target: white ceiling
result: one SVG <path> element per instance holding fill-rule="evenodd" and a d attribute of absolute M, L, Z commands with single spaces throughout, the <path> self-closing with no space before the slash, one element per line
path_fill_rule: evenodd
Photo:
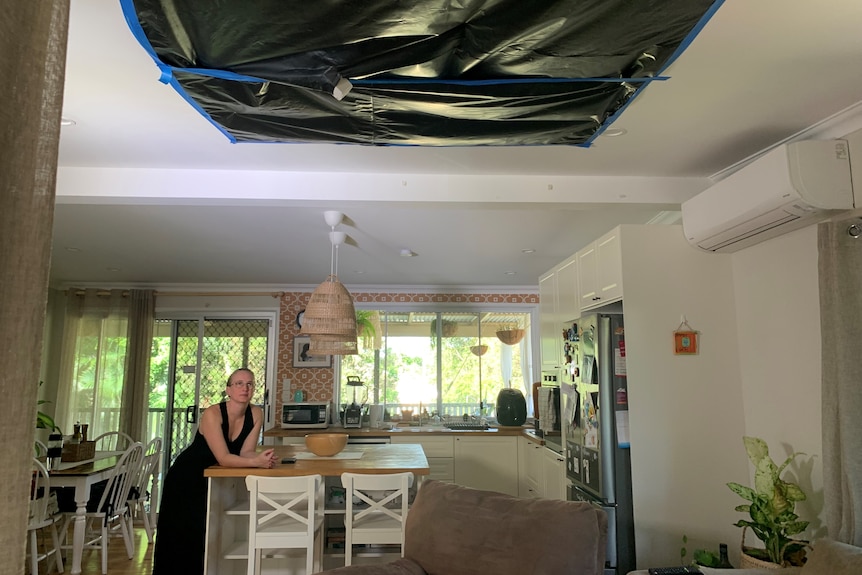
<path fill-rule="evenodd" d="M 384 148 L 315 144 L 231 144 L 172 89 L 158 82 L 158 68 L 130 34 L 117 0 L 76 0 L 72 1 L 63 114 L 77 123 L 61 131 L 52 279 L 54 285 L 100 285 L 231 284 L 313 285 L 323 280 L 330 269 L 330 246 L 322 211 L 334 208 L 346 213 L 349 243 L 340 249 L 338 276 L 348 285 L 448 287 L 453 286 L 535 286 L 538 275 L 617 223 L 644 223 L 708 186 L 711 176 L 834 115 L 854 113 L 862 99 L 862 3 L 857 0 L 727 0 L 686 51 L 667 71 L 668 81 L 654 83 L 630 105 L 612 127 L 627 129 L 625 137 L 600 137 L 593 147 Z M 414 258 L 399 257 L 402 247 L 420 254 Z"/>

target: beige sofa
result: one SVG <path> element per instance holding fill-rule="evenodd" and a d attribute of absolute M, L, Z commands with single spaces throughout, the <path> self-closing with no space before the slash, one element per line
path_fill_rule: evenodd
<path fill-rule="evenodd" d="M 468 575 L 480 573 L 499 575 L 522 575 L 526 573 L 537 575 L 602 575 L 605 561 L 607 518 L 604 512 L 585 503 L 542 499 L 522 499 L 499 493 L 472 489 L 427 479 L 422 485 L 408 514 L 405 535 L 404 558 L 380 565 L 342 567 L 327 571 L 327 575 Z"/>
<path fill-rule="evenodd" d="M 807 562 L 804 567 L 792 567 L 780 570 L 758 569 L 741 569 L 732 571 L 699 567 L 705 575 L 847 575 L 862 575 L 862 548 L 822 538 L 814 543 Z M 632 571 L 629 575 L 648 575 L 648 570 Z"/>

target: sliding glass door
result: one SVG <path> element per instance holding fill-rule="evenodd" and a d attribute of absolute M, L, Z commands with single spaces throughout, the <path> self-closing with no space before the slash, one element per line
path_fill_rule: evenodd
<path fill-rule="evenodd" d="M 194 438 L 200 414 L 206 408 L 223 400 L 226 381 L 231 372 L 241 367 L 247 367 L 255 373 L 256 381 L 253 403 L 263 406 L 267 419 L 271 418 L 269 405 L 268 374 L 272 373 L 271 366 L 273 334 L 272 320 L 260 318 L 220 318 L 203 317 L 194 319 L 158 319 L 154 331 L 153 359 L 151 363 L 151 389 L 149 403 L 148 432 L 165 437 L 165 462 L 168 466 Z M 264 428 L 271 425 L 271 421 L 265 421 Z"/>

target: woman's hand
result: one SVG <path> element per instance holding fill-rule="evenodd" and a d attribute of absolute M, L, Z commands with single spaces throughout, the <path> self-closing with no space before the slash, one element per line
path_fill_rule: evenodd
<path fill-rule="evenodd" d="M 274 452 L 274 449 L 267 449 L 257 454 L 254 460 L 254 466 L 261 468 L 273 468 L 277 459 L 277 457 Z"/>

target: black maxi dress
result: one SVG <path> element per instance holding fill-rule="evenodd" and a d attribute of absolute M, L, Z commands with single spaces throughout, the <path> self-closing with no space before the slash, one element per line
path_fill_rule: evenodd
<path fill-rule="evenodd" d="M 193 441 L 177 458 L 169 470 L 164 480 L 155 541 L 153 575 L 198 575 L 203 573 L 205 542 L 207 481 L 203 474 L 206 468 L 218 463 L 202 434 L 198 430 Z M 230 453 L 240 455 L 243 443 L 253 429 L 254 423 L 251 406 L 246 409 L 243 429 L 235 441 L 230 440 L 226 402 L 219 403 L 222 419 L 222 432 Z"/>

